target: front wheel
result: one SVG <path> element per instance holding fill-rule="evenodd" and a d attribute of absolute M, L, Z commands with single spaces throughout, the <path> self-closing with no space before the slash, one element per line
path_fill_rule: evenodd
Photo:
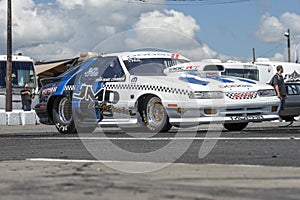
<path fill-rule="evenodd" d="M 63 134 L 76 133 L 76 130 L 74 121 L 72 115 L 72 105 L 70 101 L 67 97 L 64 97 L 60 98 L 56 98 L 53 105 L 53 113 L 52 111 L 53 116 L 53 120 L 58 131 Z"/>
<path fill-rule="evenodd" d="M 229 131 L 241 131 L 245 128 L 247 127 L 248 123 L 249 122 L 245 122 L 243 123 L 225 123 L 223 124 L 224 128 L 225 128 Z"/>
<path fill-rule="evenodd" d="M 161 102 L 160 98 L 159 98 L 155 96 L 147 96 L 145 99 L 144 103 L 141 107 L 141 111 L 140 111 L 142 118 L 142 120 L 146 128 L 151 132 L 166 132 L 171 128 L 171 124 L 169 122 L 169 118 L 164 107 Z"/>

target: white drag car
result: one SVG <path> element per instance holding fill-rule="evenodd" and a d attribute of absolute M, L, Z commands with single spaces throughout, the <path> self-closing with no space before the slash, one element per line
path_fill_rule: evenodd
<path fill-rule="evenodd" d="M 278 119 L 279 101 L 272 86 L 243 78 L 220 76 L 224 69 L 222 65 L 199 62 L 193 62 L 178 54 L 160 51 L 136 51 L 113 54 L 102 55 L 98 57 L 92 58 L 82 65 L 83 70 L 77 74 L 72 99 L 73 119 L 78 131 L 91 131 L 98 125 L 117 125 L 124 129 L 136 127 L 151 132 L 160 132 L 167 131 L 173 126 L 182 127 L 213 123 L 222 123 L 226 129 L 236 131 L 244 129 L 249 122 L 260 122 Z"/>

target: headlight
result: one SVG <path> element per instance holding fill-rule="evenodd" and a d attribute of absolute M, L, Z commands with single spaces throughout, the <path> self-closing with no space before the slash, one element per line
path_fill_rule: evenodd
<path fill-rule="evenodd" d="M 258 91 L 258 95 L 261 97 L 267 97 L 276 96 L 276 93 L 274 89 L 267 89 L 265 90 L 260 90 Z"/>
<path fill-rule="evenodd" d="M 190 96 L 191 99 L 220 99 L 224 98 L 224 96 L 223 92 L 217 91 L 211 91 L 203 92 L 197 91 L 193 93 Z"/>

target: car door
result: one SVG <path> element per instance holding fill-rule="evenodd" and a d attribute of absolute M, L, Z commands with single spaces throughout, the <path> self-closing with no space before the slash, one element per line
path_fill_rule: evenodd
<path fill-rule="evenodd" d="M 286 88 L 288 96 L 287 100 L 286 101 L 285 108 L 288 109 L 294 109 L 292 108 L 300 107 L 300 84 L 298 83 L 288 83 L 287 85 L 286 83 Z"/>

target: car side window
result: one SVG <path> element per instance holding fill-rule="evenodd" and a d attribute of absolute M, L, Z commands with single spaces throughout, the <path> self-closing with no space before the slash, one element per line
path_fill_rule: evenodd
<path fill-rule="evenodd" d="M 298 95 L 299 93 L 299 89 L 297 85 L 287 85 L 287 91 L 288 95 Z"/>
<path fill-rule="evenodd" d="M 121 66 L 118 61 L 119 60 L 114 60 L 110 62 L 106 68 L 102 75 L 103 78 L 120 78 L 124 76 L 124 72 L 121 67 Z"/>
<path fill-rule="evenodd" d="M 300 95 L 300 85 L 297 84 L 296 86 L 298 91 L 298 93 L 296 94 Z"/>

